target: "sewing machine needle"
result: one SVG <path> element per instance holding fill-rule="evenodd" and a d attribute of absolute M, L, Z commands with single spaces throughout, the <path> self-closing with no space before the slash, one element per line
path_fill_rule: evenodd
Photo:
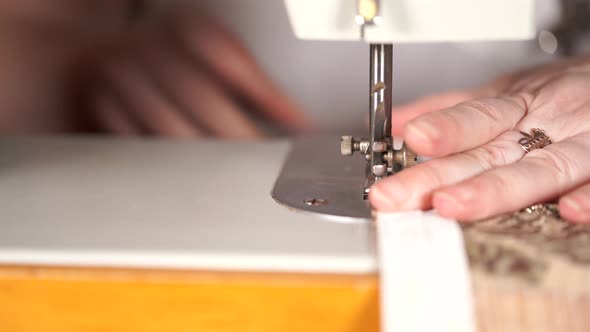
<path fill-rule="evenodd" d="M 392 97 L 392 77 L 393 55 L 393 46 L 390 44 L 370 44 L 370 51 L 370 141 L 371 151 L 370 162 L 371 172 L 376 181 L 387 174 L 387 164 L 383 157 L 383 153 L 379 151 L 373 151 L 374 143 L 386 141 L 391 144 L 391 119 Z"/>

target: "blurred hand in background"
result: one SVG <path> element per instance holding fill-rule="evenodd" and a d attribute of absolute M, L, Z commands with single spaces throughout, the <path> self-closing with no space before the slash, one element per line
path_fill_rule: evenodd
<path fill-rule="evenodd" d="M 259 124 L 268 122 L 288 131 L 306 129 L 310 125 L 297 107 L 265 74 L 244 47 L 219 22 L 185 1 L 150 2 L 142 0 L 108 1 L 74 0 L 5 0 L 0 6 L 0 34 L 5 42 L 0 47 L 0 67 L 7 68 L 0 87 L 0 130 L 5 133 L 31 133 L 97 131 L 126 135 L 158 135 L 185 138 L 207 136 L 234 138 L 256 138 L 265 135 Z"/>

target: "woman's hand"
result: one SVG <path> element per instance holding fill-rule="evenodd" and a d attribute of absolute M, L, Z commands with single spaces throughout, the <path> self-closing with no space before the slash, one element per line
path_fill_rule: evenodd
<path fill-rule="evenodd" d="M 377 210 L 388 211 L 435 208 L 440 215 L 461 220 L 473 220 L 516 210 L 537 203 L 558 199 L 561 216 L 573 222 L 590 222 L 590 57 L 586 56 L 559 62 L 510 75 L 478 90 L 455 92 L 427 98 L 401 107 L 393 112 L 393 136 L 403 136 L 405 141 L 417 154 L 435 158 L 383 180 L 374 185 L 370 193 L 370 201 Z M 533 128 L 542 128 L 553 143 L 542 149 L 536 149 L 526 153 L 518 142 L 523 136 L 520 131 L 530 133 Z"/>
<path fill-rule="evenodd" d="M 85 96 L 90 101 L 88 106 L 103 129 L 120 134 L 129 135 L 151 134 L 178 137 L 214 136 L 232 138 L 255 138 L 265 135 L 252 118 L 273 122 L 286 130 L 294 131 L 307 128 L 308 123 L 298 108 L 274 84 L 263 72 L 252 57 L 231 34 L 226 31 L 216 20 L 201 12 L 194 6 L 182 1 L 162 2 L 160 7 L 146 8 L 130 31 L 122 35 L 118 41 L 98 53 L 98 69 Z M 251 109 L 253 114 L 246 114 L 243 109 Z"/>

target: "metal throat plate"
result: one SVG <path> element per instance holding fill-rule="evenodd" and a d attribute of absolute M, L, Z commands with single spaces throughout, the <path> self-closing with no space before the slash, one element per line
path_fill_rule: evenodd
<path fill-rule="evenodd" d="M 354 157 L 345 157 L 340 154 L 340 137 L 333 136 L 331 137 L 308 137 L 296 139 L 293 143 L 290 153 L 285 161 L 281 172 L 272 191 L 272 197 L 279 203 L 287 207 L 300 211 L 316 213 L 323 217 L 333 221 L 350 223 L 359 222 L 367 222 L 372 217 L 368 202 L 363 199 L 363 195 L 366 178 L 366 160 L 360 156 Z"/>

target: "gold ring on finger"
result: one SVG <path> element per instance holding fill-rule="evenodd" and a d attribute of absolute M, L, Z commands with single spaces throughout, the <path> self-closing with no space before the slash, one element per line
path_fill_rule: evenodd
<path fill-rule="evenodd" d="M 552 140 L 546 135 L 544 130 L 537 128 L 533 128 L 530 134 L 524 133 L 526 132 L 520 131 L 520 132 L 524 137 L 519 140 L 518 142 L 525 152 L 526 153 L 536 149 L 540 149 L 552 144 Z"/>

